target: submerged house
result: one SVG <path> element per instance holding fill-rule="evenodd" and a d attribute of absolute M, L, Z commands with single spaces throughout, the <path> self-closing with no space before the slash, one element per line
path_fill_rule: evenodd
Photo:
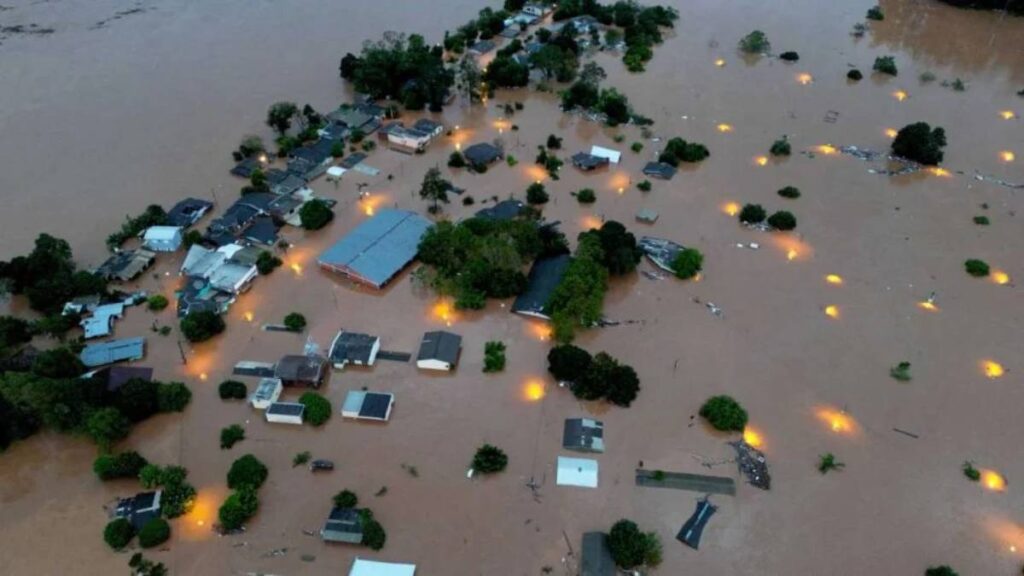
<path fill-rule="evenodd" d="M 443 331 L 432 331 L 424 334 L 417 357 L 417 367 L 421 369 L 450 371 L 456 367 L 461 350 L 461 335 Z"/>
<path fill-rule="evenodd" d="M 393 394 L 389 393 L 372 392 L 360 390 L 354 390 L 347 393 L 341 412 L 343 417 L 348 418 L 385 422 L 389 420 L 391 412 L 395 402 Z"/>
<path fill-rule="evenodd" d="M 644 175 L 665 180 L 669 180 L 674 176 L 677 171 L 675 167 L 669 164 L 661 162 L 648 162 L 643 169 L 643 173 Z"/>
<path fill-rule="evenodd" d="M 683 525 L 677 535 L 677 539 L 687 545 L 694 549 L 698 550 L 703 531 L 710 519 L 717 510 L 716 506 L 712 505 L 708 499 L 704 498 L 703 500 L 699 501 L 695 510 L 691 516 Z"/>
<path fill-rule="evenodd" d="M 302 425 L 305 407 L 303 404 L 294 402 L 274 402 L 269 405 L 264 413 L 266 421 L 272 423 L 283 423 L 297 425 Z"/>
<path fill-rule="evenodd" d="M 576 451 L 600 453 L 604 453 L 603 428 L 603 423 L 589 418 L 565 419 L 563 435 L 563 448 Z"/>
<path fill-rule="evenodd" d="M 416 258 L 420 239 L 431 225 L 428 220 L 414 212 L 394 209 L 382 209 L 377 214 L 363 222 L 319 256 L 318 263 L 327 270 L 339 273 L 353 280 L 379 289 L 383 287 Z"/>
<path fill-rule="evenodd" d="M 508 199 L 497 203 L 490 207 L 484 208 L 476 212 L 474 217 L 498 221 L 505 221 L 514 219 L 520 216 L 526 207 L 524 203 L 518 200 Z"/>
<path fill-rule="evenodd" d="M 416 565 L 412 564 L 397 563 L 385 562 L 356 558 L 353 563 L 348 576 L 415 576 L 416 570 Z"/>
<path fill-rule="evenodd" d="M 516 298 L 511 309 L 513 313 L 549 320 L 549 316 L 545 309 L 552 294 L 564 276 L 572 259 L 568 254 L 554 256 L 536 259 L 528 275 L 527 289 Z"/>
<path fill-rule="evenodd" d="M 109 258 L 95 270 L 95 273 L 108 280 L 116 280 L 126 282 L 136 278 L 152 265 L 156 257 L 156 253 L 150 250 L 143 249 L 120 251 Z"/>
<path fill-rule="evenodd" d="M 611 164 L 618 164 L 621 157 L 621 152 L 616 150 L 602 147 L 596 145 L 591 147 L 590 155 L 595 157 L 607 159 Z"/>
<path fill-rule="evenodd" d="M 482 56 L 492 51 L 496 48 L 496 44 L 492 41 L 488 40 L 480 40 L 468 48 L 467 53 L 476 56 Z"/>
<path fill-rule="evenodd" d="M 375 363 L 377 355 L 380 349 L 380 338 L 366 334 L 351 332 L 339 331 L 332 342 L 328 356 L 334 368 L 343 369 L 349 363 L 362 366 L 371 366 Z"/>
<path fill-rule="evenodd" d="M 600 532 L 586 532 L 582 537 L 580 571 L 580 576 L 616 576 L 618 571 L 609 547 L 607 534 Z"/>
<path fill-rule="evenodd" d="M 638 241 L 638 246 L 652 263 L 666 272 L 675 273 L 672 264 L 677 255 L 685 249 L 683 246 L 670 240 L 653 237 L 644 236 Z"/>
<path fill-rule="evenodd" d="M 150 250 L 158 252 L 171 252 L 175 251 L 182 245 L 183 239 L 182 227 L 172 226 L 153 226 L 145 230 L 143 238 L 143 246 Z"/>
<path fill-rule="evenodd" d="M 213 203 L 205 200 L 190 197 L 182 200 L 175 204 L 167 213 L 167 223 L 172 226 L 187 228 L 199 221 L 205 214 L 213 208 Z"/>
<path fill-rule="evenodd" d="M 333 507 L 325 524 L 320 531 L 320 535 L 323 541 L 337 543 L 362 544 L 363 534 L 363 516 L 359 509 Z"/>
<path fill-rule="evenodd" d="M 262 378 L 259 383 L 254 393 L 249 397 L 248 402 L 254 409 L 261 410 L 266 410 L 279 399 L 283 388 L 282 380 L 275 378 Z"/>
<path fill-rule="evenodd" d="M 571 157 L 572 165 L 583 171 L 591 171 L 599 168 L 608 166 L 610 162 L 609 158 L 604 156 L 598 156 L 583 152 L 579 152 Z"/>
<path fill-rule="evenodd" d="M 157 490 L 137 494 L 132 497 L 118 499 L 113 516 L 117 518 L 127 519 L 138 532 L 145 524 L 154 519 L 160 517 L 162 491 Z"/>
<path fill-rule="evenodd" d="M 478 143 L 468 147 L 463 153 L 463 155 L 469 165 L 474 169 L 479 171 L 486 170 L 487 166 L 495 162 L 503 157 L 502 151 L 497 147 L 489 143 Z"/>
<path fill-rule="evenodd" d="M 275 368 L 275 377 L 281 380 L 283 386 L 302 386 L 314 388 L 319 388 L 325 380 L 327 360 L 321 356 L 315 355 L 285 355 L 277 364 Z"/>
<path fill-rule="evenodd" d="M 100 305 L 93 308 L 91 316 L 85 318 L 80 321 L 80 325 L 83 329 L 85 339 L 90 339 L 98 337 L 107 336 L 112 332 L 114 320 L 122 318 L 125 306 L 124 303 L 119 302 Z"/>
<path fill-rule="evenodd" d="M 80 355 L 81 362 L 87 367 L 95 367 L 122 361 L 138 360 L 144 358 L 145 338 L 137 337 L 109 341 L 85 346 Z"/>
<path fill-rule="evenodd" d="M 210 285 L 209 281 L 203 278 L 188 278 L 180 291 L 176 291 L 177 303 L 177 317 L 182 318 L 193 312 L 208 311 L 220 314 L 226 312 L 235 299 L 235 295 L 218 290 Z"/>
<path fill-rule="evenodd" d="M 556 485 L 595 488 L 598 486 L 598 473 L 599 468 L 597 460 L 578 458 L 562 457 L 558 457 L 556 471 Z"/>

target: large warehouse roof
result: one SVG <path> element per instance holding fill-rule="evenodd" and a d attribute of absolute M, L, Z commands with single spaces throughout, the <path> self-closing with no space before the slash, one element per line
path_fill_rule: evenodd
<path fill-rule="evenodd" d="M 378 214 L 362 223 L 331 247 L 322 253 L 319 259 L 320 265 L 378 288 L 382 287 L 415 258 L 420 240 L 432 223 L 414 212 L 392 209 L 381 209 Z"/>

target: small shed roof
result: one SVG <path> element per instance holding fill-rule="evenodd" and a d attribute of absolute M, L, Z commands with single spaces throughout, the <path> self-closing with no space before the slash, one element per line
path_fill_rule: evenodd
<path fill-rule="evenodd" d="M 675 174 L 677 170 L 676 168 L 669 164 L 661 162 L 648 162 L 643 169 L 643 174 L 650 176 L 667 180 L 671 179 Z"/>
<path fill-rule="evenodd" d="M 470 164 L 477 165 L 486 165 L 495 161 L 501 157 L 501 151 L 495 146 L 489 143 L 484 142 L 475 144 L 467 147 L 463 154 L 465 158 Z"/>
<path fill-rule="evenodd" d="M 323 376 L 326 359 L 317 355 L 306 356 L 302 355 L 285 355 L 277 364 L 275 370 L 275 376 L 285 382 L 319 383 Z"/>
<path fill-rule="evenodd" d="M 596 488 L 598 485 L 598 464 L 597 460 L 565 457 L 558 457 L 557 462 L 557 467 L 556 484 L 562 486 L 572 486 Z"/>
<path fill-rule="evenodd" d="M 173 226 L 188 227 L 195 223 L 213 207 L 213 203 L 205 200 L 190 197 L 182 200 L 175 204 L 167 213 L 167 222 Z"/>
<path fill-rule="evenodd" d="M 621 152 L 615 150 L 593 145 L 590 154 L 596 156 L 606 158 L 612 163 L 616 164 L 620 162 Z"/>
<path fill-rule="evenodd" d="M 368 334 L 340 331 L 333 341 L 329 354 L 330 361 L 336 364 L 350 362 L 368 364 L 373 353 L 373 349 L 379 338 Z"/>
<path fill-rule="evenodd" d="M 319 263 L 323 266 L 379 288 L 388 282 L 416 257 L 420 240 L 430 226 L 430 222 L 414 212 L 394 209 L 382 209 L 374 216 L 364 221 L 319 256 Z"/>
<path fill-rule="evenodd" d="M 456 364 L 458 359 L 461 347 L 461 336 L 450 332 L 442 331 L 432 331 L 424 334 L 417 358 L 417 360 L 439 360 L 452 365 Z"/>
<path fill-rule="evenodd" d="M 147 228 L 144 234 L 144 241 L 148 242 L 157 241 L 163 241 L 168 242 L 177 240 L 181 233 L 182 228 L 177 226 L 152 226 Z"/>
<path fill-rule="evenodd" d="M 717 511 L 717 507 L 713 505 L 706 498 L 698 502 L 696 509 L 689 519 L 684 523 L 677 535 L 677 539 L 694 549 L 698 549 L 702 535 L 703 530 L 713 514 Z"/>
<path fill-rule="evenodd" d="M 347 393 L 342 410 L 343 415 L 354 417 L 381 420 L 387 420 L 390 414 L 390 410 L 394 400 L 394 395 L 389 393 L 372 392 L 360 390 L 352 390 Z"/>
<path fill-rule="evenodd" d="M 589 418 L 575 418 L 564 420 L 563 447 L 567 449 L 598 452 L 604 452 L 603 423 Z"/>
<path fill-rule="evenodd" d="M 148 381 L 152 380 L 154 369 L 149 367 L 135 366 L 114 366 L 109 368 L 106 379 L 107 390 L 113 392 L 119 389 L 130 380 L 137 379 Z"/>
<path fill-rule="evenodd" d="M 363 535 L 362 518 L 359 510 L 354 508 L 343 508 L 335 507 L 331 511 L 327 520 L 320 533 L 323 540 L 333 542 L 339 542 L 355 544 L 361 544 Z"/>
<path fill-rule="evenodd" d="M 579 152 L 571 157 L 572 164 L 582 170 L 587 171 L 608 165 L 610 161 L 608 157 L 585 153 L 586 152 Z"/>
<path fill-rule="evenodd" d="M 268 407 L 266 412 L 271 415 L 292 416 L 303 416 L 305 408 L 303 404 L 295 402 L 275 402 Z"/>
<path fill-rule="evenodd" d="M 508 199 L 497 203 L 494 205 L 480 210 L 475 213 L 474 217 L 500 221 L 512 220 L 520 215 L 525 207 L 524 203 L 518 200 Z"/>
<path fill-rule="evenodd" d="M 617 569 L 609 548 L 607 534 L 600 532 L 587 532 L 582 536 L 580 576 L 613 576 L 617 575 Z"/>
<path fill-rule="evenodd" d="M 265 402 L 273 400 L 277 396 L 279 396 L 282 383 L 280 379 L 276 378 L 261 378 L 261 379 L 255 391 L 250 398 L 250 401 L 257 402 Z"/>
<path fill-rule="evenodd" d="M 144 355 L 144 347 L 145 339 L 141 337 L 109 341 L 85 346 L 80 355 L 81 360 L 86 367 L 94 367 L 126 360 L 134 360 L 141 359 Z"/>
<path fill-rule="evenodd" d="M 644 208 L 639 210 L 636 214 L 635 219 L 641 222 L 653 224 L 657 220 L 659 216 L 658 212 L 652 209 L 648 208 Z"/>
<path fill-rule="evenodd" d="M 353 563 L 349 576 L 415 576 L 416 569 L 416 565 L 374 561 L 356 558 Z"/>

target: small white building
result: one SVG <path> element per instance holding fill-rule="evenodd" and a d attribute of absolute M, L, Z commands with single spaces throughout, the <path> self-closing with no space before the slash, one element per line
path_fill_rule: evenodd
<path fill-rule="evenodd" d="M 461 335 L 443 331 L 433 331 L 425 333 L 417 357 L 417 367 L 421 369 L 447 371 L 451 371 L 457 365 L 461 350 Z"/>
<path fill-rule="evenodd" d="M 356 557 L 349 572 L 349 576 L 415 576 L 416 569 L 416 565 L 412 564 L 404 564 L 367 560 Z"/>
<path fill-rule="evenodd" d="M 565 457 L 557 457 L 557 467 L 556 484 L 560 486 L 571 486 L 595 488 L 598 486 L 598 464 L 597 460 Z"/>
<path fill-rule="evenodd" d="M 618 164 L 621 157 L 621 152 L 619 151 L 598 146 L 592 146 L 590 154 L 597 157 L 606 158 L 613 164 Z"/>
<path fill-rule="evenodd" d="M 303 425 L 304 405 L 300 403 L 290 402 L 274 402 L 265 410 L 265 417 L 267 422 L 276 423 L 282 423 L 299 425 Z"/>
<path fill-rule="evenodd" d="M 145 248 L 159 252 L 172 252 L 177 250 L 181 245 L 183 241 L 183 230 L 181 227 L 169 226 L 153 226 L 146 230 L 143 237 L 143 244 Z"/>
<path fill-rule="evenodd" d="M 393 146 L 410 150 L 419 151 L 425 150 L 433 138 L 430 134 L 416 130 L 404 128 L 399 126 L 392 129 L 387 133 L 388 142 Z"/>
<path fill-rule="evenodd" d="M 249 403 L 254 409 L 261 410 L 266 410 L 279 399 L 283 388 L 281 380 L 276 378 L 262 378 L 259 383 L 255 391 L 249 398 Z"/>
<path fill-rule="evenodd" d="M 238 294 L 245 291 L 249 288 L 252 281 L 258 274 L 258 269 L 255 265 L 248 266 L 231 261 L 227 261 L 211 271 L 207 279 L 212 287 L 222 291 L 234 294 Z"/>
<path fill-rule="evenodd" d="M 394 395 L 390 393 L 371 392 L 360 390 L 354 390 L 347 393 L 341 412 L 342 417 L 385 422 L 389 420 L 394 403 Z"/>
<path fill-rule="evenodd" d="M 541 19 L 551 12 L 551 8 L 549 4 L 542 2 L 528 2 L 522 7 L 521 12 Z"/>

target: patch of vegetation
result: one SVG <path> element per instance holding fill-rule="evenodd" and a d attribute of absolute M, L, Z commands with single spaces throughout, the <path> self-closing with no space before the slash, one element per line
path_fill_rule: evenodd
<path fill-rule="evenodd" d="M 873 70 L 880 73 L 895 76 L 899 75 L 895 62 L 894 57 L 890 56 L 880 56 L 875 59 L 873 66 Z"/>
<path fill-rule="evenodd" d="M 549 228 L 539 227 L 531 220 L 522 217 L 507 221 L 496 221 L 474 217 L 456 224 L 446 221 L 439 222 L 430 228 L 420 241 L 418 258 L 428 267 L 419 276 L 441 294 L 454 297 L 456 309 L 478 309 L 484 306 L 487 298 L 506 298 L 517 295 L 525 289 L 527 281 L 522 267 L 537 257 L 555 255 L 567 252 L 565 240 L 561 234 Z"/>
<path fill-rule="evenodd" d="M 235 460 L 232 464 L 227 475 L 227 483 L 229 488 L 237 490 L 247 487 L 256 490 L 260 488 L 266 480 L 268 476 L 268 469 L 261 461 L 251 454 L 247 454 Z"/>
<path fill-rule="evenodd" d="M 164 543 L 170 538 L 171 531 L 170 526 L 166 520 L 158 517 L 150 520 L 140 529 L 138 535 L 139 539 L 139 543 L 142 548 L 152 548 Z"/>
<path fill-rule="evenodd" d="M 319 198 L 315 198 L 303 204 L 299 210 L 299 214 L 301 225 L 305 230 L 318 230 L 323 228 L 334 219 L 334 213 L 325 201 Z"/>
<path fill-rule="evenodd" d="M 259 505 L 259 501 L 256 489 L 248 485 L 244 485 L 230 494 L 218 510 L 218 518 L 223 530 L 232 531 L 242 528 L 257 512 Z"/>
<path fill-rule="evenodd" d="M 641 142 L 633 142 L 631 146 L 631 150 L 635 153 L 639 153 L 643 150 L 644 146 Z"/>
<path fill-rule="evenodd" d="M 168 299 L 164 296 L 160 294 L 155 295 L 151 296 L 147 299 L 147 308 L 152 311 L 160 311 L 166 308 L 169 304 Z"/>
<path fill-rule="evenodd" d="M 552 134 L 547 137 L 546 146 L 548 149 L 555 150 L 561 149 L 563 139 Z"/>
<path fill-rule="evenodd" d="M 155 562 L 145 559 L 141 553 L 135 553 L 130 559 L 128 564 L 131 569 L 134 576 L 168 576 L 169 572 L 163 563 Z"/>
<path fill-rule="evenodd" d="M 919 76 L 919 80 L 922 84 L 926 84 L 935 81 L 937 77 L 933 72 L 929 71 L 924 71 Z"/>
<path fill-rule="evenodd" d="M 301 466 L 309 462 L 312 456 L 312 454 L 308 451 L 304 451 L 296 454 L 293 458 L 292 463 L 293 467 Z"/>
<path fill-rule="evenodd" d="M 93 470 L 99 479 L 105 481 L 123 478 L 137 478 L 142 468 L 148 464 L 147 460 L 136 451 L 127 451 L 115 455 L 103 454 L 94 459 Z"/>
<path fill-rule="evenodd" d="M 710 398 L 702 405 L 699 412 L 700 416 L 704 418 L 717 430 L 742 432 L 748 422 L 748 414 L 736 400 L 726 395 L 718 395 Z"/>
<path fill-rule="evenodd" d="M 644 192 L 648 192 L 652 190 L 652 185 L 650 181 L 645 179 L 637 183 L 637 187 L 640 191 Z"/>
<path fill-rule="evenodd" d="M 508 457 L 501 449 L 489 444 L 483 444 L 476 452 L 472 460 L 471 465 L 472 469 L 483 474 L 490 474 L 500 472 L 506 469 L 508 462 Z"/>
<path fill-rule="evenodd" d="M 153 204 L 148 206 L 143 213 L 138 216 L 127 219 L 119 231 L 109 235 L 106 241 L 107 246 L 111 251 L 115 251 L 128 239 L 137 237 L 150 227 L 164 225 L 167 223 L 167 214 L 161 206 Z"/>
<path fill-rule="evenodd" d="M 586 351 L 570 344 L 563 344 L 552 348 L 548 355 L 548 370 L 557 380 L 571 383 L 570 389 L 577 398 L 590 401 L 604 399 L 619 406 L 628 407 L 637 396 L 640 387 L 638 376 L 633 368 L 619 362 L 606 353 L 602 352 L 593 357 Z"/>
<path fill-rule="evenodd" d="M 170 466 L 162 467 L 152 464 L 148 464 L 139 471 L 139 479 L 144 488 L 151 489 L 158 487 L 162 488 L 161 507 L 162 516 L 172 519 L 186 514 L 193 506 L 196 494 L 195 488 L 186 481 L 188 473 L 185 468 L 178 466 Z"/>
<path fill-rule="evenodd" d="M 790 62 L 794 62 L 799 60 L 799 56 L 797 52 L 793 51 L 787 51 L 780 54 L 779 57 L 782 60 Z"/>
<path fill-rule="evenodd" d="M 262 275 L 267 275 L 283 264 L 282 260 L 267 250 L 262 250 L 257 258 L 256 263 L 258 273 Z"/>
<path fill-rule="evenodd" d="M 754 30 L 739 41 L 739 49 L 743 52 L 749 54 L 763 54 L 770 51 L 771 45 L 766 35 L 761 30 Z"/>
<path fill-rule="evenodd" d="M 513 167 L 517 165 L 518 164 L 518 160 L 512 155 L 507 155 L 506 158 L 506 162 L 509 167 Z"/>
<path fill-rule="evenodd" d="M 974 277 L 985 277 L 989 275 L 990 271 L 989 265 L 984 261 L 977 259 L 970 259 L 965 261 L 965 271 L 970 275 Z"/>
<path fill-rule="evenodd" d="M 593 204 L 596 200 L 596 195 L 593 189 L 588 188 L 584 188 L 576 192 L 575 196 L 578 202 L 582 204 Z"/>
<path fill-rule="evenodd" d="M 30 308 L 50 317 L 59 317 L 65 303 L 77 297 L 97 295 L 104 296 L 108 290 L 106 281 L 93 273 L 76 269 L 69 244 L 64 240 L 45 234 L 41 234 L 36 238 L 33 250 L 26 256 L 19 256 L 7 261 L 0 261 L 0 281 L 5 293 L 13 295 L 26 295 Z M 50 324 L 59 328 L 61 334 L 77 324 L 56 321 Z"/>
<path fill-rule="evenodd" d="M 333 503 L 335 507 L 342 508 L 355 508 L 358 504 L 358 496 L 353 492 L 346 489 L 336 494 L 333 498 Z"/>
<path fill-rule="evenodd" d="M 974 467 L 974 463 L 969 460 L 966 461 L 961 469 L 968 480 L 972 482 L 976 482 L 981 479 L 981 473 L 978 469 Z"/>
<path fill-rule="evenodd" d="M 791 156 L 791 146 L 786 136 L 783 137 L 773 142 L 770 149 L 770 155 L 778 157 L 787 156 Z"/>
<path fill-rule="evenodd" d="M 331 402 L 324 397 L 314 392 L 305 392 L 299 399 L 299 403 L 305 405 L 304 420 L 315 426 L 320 426 L 325 423 L 330 419 L 332 412 Z"/>
<path fill-rule="evenodd" d="M 845 467 L 845 464 L 837 460 L 834 454 L 830 453 L 827 453 L 820 456 L 817 468 L 821 474 L 825 474 L 830 471 L 835 470 L 839 470 Z"/>
<path fill-rule="evenodd" d="M 212 311 L 203 310 L 191 312 L 183 318 L 180 323 L 180 328 L 182 333 L 188 341 L 195 343 L 205 341 L 210 339 L 224 331 L 226 327 L 224 320 L 220 315 Z"/>
<path fill-rule="evenodd" d="M 942 565 L 935 567 L 929 567 L 925 572 L 925 576 L 959 576 L 959 574 L 947 565 Z M 940 0 L 948 3 L 955 4 L 952 0 Z M 1024 8 L 1022 8 L 1022 12 L 1024 12 Z"/>
<path fill-rule="evenodd" d="M 383 548 L 387 538 L 385 530 L 379 522 L 374 519 L 372 512 L 368 509 L 360 510 L 363 535 L 361 544 L 368 547 L 373 550 L 377 551 Z"/>
<path fill-rule="evenodd" d="M 235 399 L 244 400 L 247 396 L 247 388 L 245 384 L 239 381 L 231 380 L 225 380 L 219 384 L 218 389 L 219 396 L 222 400 Z"/>
<path fill-rule="evenodd" d="M 130 521 L 124 518 L 116 518 L 108 523 L 104 530 L 104 540 L 113 550 L 120 550 L 126 547 L 135 536 L 135 530 Z"/>
<path fill-rule="evenodd" d="M 662 551 L 660 540 L 655 532 L 642 533 L 636 523 L 623 519 L 615 523 L 609 532 L 608 545 L 613 559 L 618 567 L 628 570 L 644 566 L 655 566 L 661 562 Z"/>
<path fill-rule="evenodd" d="M 420 110 L 427 106 L 433 111 L 440 111 L 454 81 L 454 72 L 446 68 L 443 61 L 443 50 L 441 46 L 431 46 L 419 35 L 407 36 L 387 31 L 381 41 L 365 43 L 359 57 L 349 53 L 343 57 L 339 68 L 341 77 L 351 82 L 357 92 L 367 94 L 376 99 L 395 98 L 410 110 Z"/>
<path fill-rule="evenodd" d="M 680 138 L 676 137 L 669 140 L 666 145 L 665 149 L 659 156 L 658 161 L 677 167 L 680 162 L 695 163 L 706 159 L 709 155 L 708 149 L 702 144 L 687 141 Z"/>
<path fill-rule="evenodd" d="M 978 216 L 974 216 L 972 220 L 976 225 L 987 226 L 991 223 L 987 216 L 980 215 Z"/>
<path fill-rule="evenodd" d="M 283 320 L 284 325 L 290 332 L 300 332 L 304 330 L 307 324 L 306 318 L 301 313 L 293 312 L 285 316 Z"/>
<path fill-rule="evenodd" d="M 791 186 L 787 186 L 777 191 L 778 195 L 784 198 L 791 199 L 796 199 L 800 197 L 801 193 L 798 188 Z"/>
<path fill-rule="evenodd" d="M 526 193 L 527 202 L 532 205 L 537 205 L 546 204 L 549 200 L 549 196 L 543 184 L 538 182 L 534 182 L 527 188 Z"/>
<path fill-rule="evenodd" d="M 693 248 L 686 248 L 678 253 L 672 261 L 671 266 L 676 276 L 681 279 L 685 280 L 695 277 L 702 269 L 702 265 L 704 257 L 700 251 Z"/>
<path fill-rule="evenodd" d="M 858 69 L 852 69 L 848 71 L 846 76 L 848 80 L 856 81 L 860 81 L 863 77 L 862 72 Z"/>
<path fill-rule="evenodd" d="M 740 222 L 746 224 L 757 224 L 763 222 L 768 214 L 760 204 L 752 204 L 748 203 L 743 206 L 738 216 Z"/>
<path fill-rule="evenodd" d="M 555 340 L 565 343 L 571 342 L 577 329 L 591 327 L 600 319 L 609 272 L 603 263 L 605 256 L 600 239 L 594 235 L 585 236 L 581 233 L 576 253 L 560 283 L 553 292 L 546 306 L 552 318 Z"/>
<path fill-rule="evenodd" d="M 452 168 L 463 168 L 467 165 L 466 161 L 464 157 L 460 151 L 453 151 L 450 155 L 447 165 Z"/>
<path fill-rule="evenodd" d="M 895 366 L 891 367 L 890 372 L 891 377 L 899 381 L 910 381 L 912 378 L 910 373 L 911 363 L 906 361 L 902 361 Z"/>
<path fill-rule="evenodd" d="M 795 216 L 791 213 L 787 211 L 777 211 L 767 218 L 767 223 L 774 229 L 782 231 L 787 231 L 795 229 L 797 222 Z"/>
<path fill-rule="evenodd" d="M 933 128 L 927 123 L 920 122 L 911 124 L 900 129 L 892 143 L 892 153 L 897 156 L 926 165 L 938 165 L 943 159 L 943 149 L 947 143 L 944 129 L 940 127 Z"/>
<path fill-rule="evenodd" d="M 498 341 L 487 341 L 485 345 L 484 361 L 483 372 L 488 373 L 504 371 L 506 361 L 505 353 L 506 349 L 505 343 Z"/>
<path fill-rule="evenodd" d="M 220 433 L 220 445 L 221 449 L 230 449 L 237 443 L 245 439 L 245 432 L 243 427 L 237 424 L 234 424 L 222 429 Z"/>
<path fill-rule="evenodd" d="M 866 14 L 866 18 L 870 20 L 879 21 L 884 21 L 884 14 L 880 6 L 876 5 L 868 10 Z"/>

